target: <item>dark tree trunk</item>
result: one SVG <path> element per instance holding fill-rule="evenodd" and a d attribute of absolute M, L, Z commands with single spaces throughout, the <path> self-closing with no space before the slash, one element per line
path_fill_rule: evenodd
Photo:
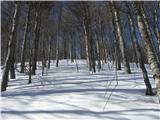
<path fill-rule="evenodd" d="M 11 64 L 10 73 L 10 79 L 15 79 L 16 78 L 15 71 L 15 65 L 14 67 L 15 60 L 13 59 Z"/>
<path fill-rule="evenodd" d="M 31 6 L 29 3 L 29 7 L 28 12 L 26 17 L 25 26 L 24 34 L 23 39 L 22 49 L 21 62 L 21 71 L 19 72 L 24 73 L 25 62 L 25 58 L 26 46 L 27 40 L 27 36 L 29 29 L 28 29 L 30 14 Z"/>
<path fill-rule="evenodd" d="M 1 91 L 5 91 L 8 85 L 9 76 L 7 75 L 9 75 L 9 71 L 12 65 L 14 65 L 14 62 L 12 60 L 16 59 L 15 58 L 16 40 L 16 35 L 18 23 L 19 14 L 18 16 L 19 12 L 19 3 L 17 2 L 15 2 L 15 8 L 14 15 L 12 21 L 12 29 L 11 31 L 9 43 L 7 56 L 5 64 L 5 67 L 3 71 L 2 78 Z"/>
<path fill-rule="evenodd" d="M 117 63 L 116 68 L 117 66 L 117 70 L 121 70 L 121 54 L 118 52 L 116 51 L 120 51 L 120 47 L 117 34 L 116 33 L 116 28 L 117 30 L 116 25 L 114 19 L 114 14 L 113 16 L 114 12 L 112 7 L 110 7 L 110 8 L 112 15 L 112 19 L 113 31 L 115 42 L 114 41 L 115 47 L 115 52 L 117 60 L 116 65 Z M 113 56 L 113 58 L 114 58 L 114 57 Z M 114 60 L 113 59 L 113 61 L 114 61 Z"/>
<path fill-rule="evenodd" d="M 90 71 L 96 72 L 95 64 L 96 66 L 95 61 L 94 54 L 93 43 L 94 45 L 93 41 L 92 30 L 91 26 L 92 28 L 91 23 L 90 9 L 89 6 L 90 8 L 89 4 L 83 4 L 84 6 L 84 19 L 85 17 L 84 22 L 84 30 L 85 32 L 86 46 L 87 44 L 86 49 L 87 51 L 85 52 L 88 52 L 87 55 L 88 56 L 89 68 Z"/>
<path fill-rule="evenodd" d="M 35 19 L 34 34 L 35 34 L 33 42 L 33 50 L 32 65 L 32 75 L 33 75 L 37 74 L 35 72 L 37 68 L 37 61 L 38 53 L 39 39 L 40 31 L 41 17 L 40 4 L 42 3 L 35 3 Z"/>
<path fill-rule="evenodd" d="M 154 95 L 152 91 L 152 87 L 149 80 L 146 68 L 145 68 L 143 59 L 142 58 L 142 53 L 140 47 L 138 43 L 138 40 L 136 43 L 136 47 L 139 60 L 140 67 L 142 71 L 145 85 L 146 85 L 146 95 Z"/>
<path fill-rule="evenodd" d="M 48 60 L 48 69 L 50 69 L 50 64 L 51 62 L 50 58 L 51 60 L 52 48 L 52 38 L 53 37 L 49 36 L 49 47 Z"/>
<path fill-rule="evenodd" d="M 98 72 L 100 72 L 101 66 L 100 53 L 100 45 L 98 37 L 98 33 L 97 32 L 95 33 L 96 39 L 96 45 L 97 53 L 96 51 L 97 55 L 98 65 L 97 63 Z"/>
<path fill-rule="evenodd" d="M 58 26 L 57 35 L 56 48 L 56 67 L 58 67 L 59 63 L 59 42 L 60 28 L 61 22 L 62 12 L 62 8 L 63 6 L 61 2 L 60 7 L 60 13 L 58 19 Z"/>
<path fill-rule="evenodd" d="M 127 18 L 128 16 L 129 29 L 131 34 L 131 38 L 132 46 L 134 54 L 134 58 L 137 68 L 138 66 L 138 62 L 136 50 L 135 45 L 134 38 L 134 34 L 136 34 L 132 32 L 132 28 L 133 30 L 132 26 L 132 22 L 130 16 L 128 14 Z"/>

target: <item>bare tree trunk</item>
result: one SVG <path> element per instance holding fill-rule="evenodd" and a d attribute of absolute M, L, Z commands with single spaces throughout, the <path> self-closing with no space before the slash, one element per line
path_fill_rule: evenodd
<path fill-rule="evenodd" d="M 148 62 L 154 75 L 154 77 L 157 83 L 157 90 L 159 101 L 160 103 L 160 68 L 156 57 L 155 52 L 153 48 L 153 45 L 152 45 L 150 36 L 148 32 L 150 30 L 148 30 L 149 28 L 147 23 L 146 25 L 145 19 L 146 21 L 145 16 L 145 14 L 143 10 L 142 11 L 143 5 L 140 3 L 134 2 L 136 3 L 134 3 L 137 14 L 138 27 L 139 27 L 141 33 L 142 39 L 143 39 L 145 44 L 145 48 L 147 53 Z"/>
<path fill-rule="evenodd" d="M 153 45 L 153 50 L 155 51 L 156 57 L 160 65 L 160 56 L 158 56 L 158 51 L 160 51 L 156 49 L 155 45 L 156 45 L 154 41 L 152 40 L 154 39 L 153 35 L 151 31 L 152 31 L 150 26 L 149 23 L 149 19 L 148 19 L 144 9 L 144 7 L 142 7 L 142 11 L 144 12 L 145 24 L 149 25 L 148 26 L 148 29 L 147 30 L 150 37 L 151 41 Z M 155 28 L 157 27 L 156 25 Z M 157 37 L 158 37 L 158 36 L 157 35 Z M 158 40 L 158 39 L 157 38 L 157 40 Z"/>
<path fill-rule="evenodd" d="M 91 72 L 91 67 L 89 53 L 89 45 L 88 40 L 87 33 L 85 25 L 83 25 L 84 29 L 84 36 L 85 42 L 86 54 L 87 64 L 89 65 L 89 69 Z"/>
<path fill-rule="evenodd" d="M 107 63 L 107 58 L 106 60 L 107 56 L 105 55 L 107 55 L 105 42 L 104 39 L 103 32 L 103 28 L 102 21 L 101 18 L 99 24 L 100 22 L 100 30 L 101 40 L 103 48 L 103 57 L 104 63 Z"/>
<path fill-rule="evenodd" d="M 115 50 L 116 52 L 115 52 L 117 60 L 116 62 L 117 66 L 116 64 L 117 70 L 121 70 L 121 59 L 120 61 L 121 57 L 121 54 L 117 52 L 119 51 L 120 51 L 120 47 L 117 34 L 116 33 L 116 29 L 117 29 L 114 19 L 114 14 L 113 16 L 114 12 L 112 7 L 111 6 L 112 18 L 113 31 L 115 42 L 114 41 L 115 46 Z M 114 58 L 114 57 L 113 56 L 113 58 Z"/>
<path fill-rule="evenodd" d="M 142 71 L 145 85 L 146 85 L 146 95 L 152 95 L 150 96 L 154 95 L 152 91 L 152 87 L 149 80 L 146 68 L 145 68 L 143 59 L 142 58 L 142 53 L 140 47 L 138 43 L 138 40 L 136 43 L 136 47 L 139 60 L 140 67 Z"/>
<path fill-rule="evenodd" d="M 19 3 L 17 2 L 15 2 L 15 6 L 14 15 L 12 21 L 12 29 L 11 31 L 9 43 L 7 56 L 6 61 L 4 66 L 5 66 L 4 70 L 3 71 L 2 78 L 1 91 L 5 91 L 8 85 L 9 76 L 7 75 L 9 75 L 9 71 L 12 65 L 14 65 L 12 61 L 13 60 L 15 59 L 15 55 L 16 43 L 16 35 L 18 23 L 19 14 L 18 16 L 19 12 Z"/>
<path fill-rule="evenodd" d="M 97 69 L 98 67 L 98 72 L 100 72 L 101 66 L 100 53 L 100 46 L 97 32 L 95 33 L 96 37 L 96 42 L 97 54 L 98 64 Z"/>
<path fill-rule="evenodd" d="M 52 43 L 52 38 L 53 37 L 49 36 L 49 47 L 48 60 L 48 69 L 50 69 L 50 65 L 51 61 L 50 58 L 51 60 L 51 55 L 52 49 L 51 51 L 52 47 L 51 49 Z"/>
<path fill-rule="evenodd" d="M 123 62 L 125 69 L 126 73 L 131 74 L 131 72 L 129 62 L 127 58 L 126 50 L 125 45 L 125 43 L 122 35 L 122 31 L 121 27 L 122 29 L 119 16 L 119 13 L 115 7 L 115 2 L 111 1 L 113 2 L 109 2 L 111 3 L 112 10 L 114 14 L 113 13 L 114 18 L 113 16 L 115 24 L 117 29 L 116 30 L 117 37 L 119 41 L 120 48 L 122 56 Z"/>
<path fill-rule="evenodd" d="M 56 67 L 58 67 L 59 63 L 59 41 L 57 36 L 56 49 Z"/>
<path fill-rule="evenodd" d="M 58 67 L 59 63 L 59 42 L 60 28 L 61 20 L 62 12 L 62 8 L 63 6 L 61 2 L 60 10 L 60 14 L 58 18 L 59 22 L 58 20 L 58 28 L 57 33 L 57 37 L 56 50 L 56 67 Z"/>
<path fill-rule="evenodd" d="M 86 39 L 85 37 L 86 41 L 87 45 L 86 43 L 87 47 L 86 45 L 87 50 L 86 48 L 87 52 L 88 51 L 87 55 L 88 53 L 89 63 L 89 70 L 95 72 L 96 72 L 95 65 L 94 51 L 93 46 L 92 30 L 91 21 L 90 10 L 89 5 L 90 4 L 84 4 L 84 19 L 85 17 L 84 22 L 84 29 L 85 33 L 86 37 L 85 35 Z"/>
<path fill-rule="evenodd" d="M 16 77 L 15 72 L 15 68 L 14 63 L 15 65 L 15 59 L 12 59 L 12 61 L 10 71 L 10 79 L 15 79 Z"/>
<path fill-rule="evenodd" d="M 133 24 L 133 20 L 131 18 L 131 14 L 129 14 L 128 16 L 129 24 L 130 28 L 131 26 L 130 30 L 132 42 L 134 43 L 134 48 L 136 51 L 135 52 L 137 51 L 137 53 L 135 53 L 136 55 L 138 59 L 137 63 L 137 65 L 139 60 L 139 64 L 143 74 L 144 82 L 146 86 L 146 95 L 152 95 L 150 96 L 154 95 L 152 89 L 152 87 L 149 80 L 147 71 L 144 64 L 143 57 L 141 50 L 141 49 L 138 42 L 138 38 L 136 37 L 135 28 Z"/>
<path fill-rule="evenodd" d="M 27 40 L 27 36 L 29 29 L 28 28 L 30 15 L 31 7 L 30 3 L 29 6 L 27 14 L 25 23 L 25 27 L 23 39 L 22 49 L 21 62 L 21 71 L 19 72 L 24 73 L 25 62 L 25 58 L 26 46 Z"/>
<path fill-rule="evenodd" d="M 29 79 L 28 84 L 32 83 L 31 82 L 32 72 L 32 54 L 31 43 L 29 46 L 30 49 L 29 52 L 30 57 L 29 55 Z"/>
<path fill-rule="evenodd" d="M 70 55 L 69 53 L 71 62 L 72 64 L 74 62 L 73 55 L 73 40 L 71 32 L 69 35 L 69 49 Z"/>
<path fill-rule="evenodd" d="M 64 36 L 64 44 L 63 44 L 64 46 L 63 50 L 64 48 L 64 59 L 67 59 L 67 45 L 66 34 Z"/>
<path fill-rule="evenodd" d="M 134 36 L 135 33 L 131 31 L 134 31 L 131 29 L 133 29 L 132 25 L 133 27 L 132 22 L 130 16 L 131 15 L 127 15 L 129 25 L 129 29 L 131 34 L 131 38 L 132 46 L 134 54 L 134 58 L 137 68 L 138 66 L 138 62 L 137 55 L 135 47 Z"/>
<path fill-rule="evenodd" d="M 40 31 L 41 17 L 40 4 L 42 3 L 35 3 L 35 21 L 34 32 L 35 34 L 33 42 L 33 50 L 32 65 L 32 75 L 33 75 L 37 74 L 35 72 L 37 68 L 37 61 L 38 53 L 39 39 Z"/>

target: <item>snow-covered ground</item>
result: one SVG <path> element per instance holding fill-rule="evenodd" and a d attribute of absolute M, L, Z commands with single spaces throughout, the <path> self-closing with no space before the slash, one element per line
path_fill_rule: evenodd
<path fill-rule="evenodd" d="M 61 60 L 58 68 L 54 65 L 52 61 L 51 67 L 44 76 L 41 76 L 40 65 L 38 68 L 36 76 L 33 76 L 32 84 L 28 85 L 28 76 L 23 74 L 17 73 L 17 79 L 10 80 L 8 90 L 2 93 L 2 120 L 160 120 L 160 105 L 155 102 L 157 98 L 149 96 L 145 96 L 145 88 L 142 75 L 141 70 L 132 63 L 132 75 L 125 74 L 123 70 L 117 72 L 118 76 L 116 79 L 116 73 L 112 64 L 103 65 L 103 69 L 101 72 L 93 73 L 88 72 L 88 69 L 84 60 L 78 61 L 79 72 L 77 72 L 76 64 L 71 64 L 69 60 L 68 65 L 66 60 Z M 154 88 L 155 88 L 155 83 L 152 77 L 151 71 L 148 69 L 149 77 Z"/>

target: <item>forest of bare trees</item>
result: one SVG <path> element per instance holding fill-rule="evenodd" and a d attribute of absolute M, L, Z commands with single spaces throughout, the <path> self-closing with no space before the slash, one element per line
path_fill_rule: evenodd
<path fill-rule="evenodd" d="M 70 2 L 58 1 L 60 2 L 52 1 L 45 2 L 41 1 L 31 1 L 29 2 L 25 1 L 21 2 L 15 1 L 9 2 L 1 1 L 1 6 L 1 64 L 3 72 L 2 74 L 1 91 L 6 91 L 8 84 L 8 80 L 17 78 L 15 72 L 28 75 L 29 77 L 28 84 L 32 83 L 32 76 L 36 75 L 37 62 L 42 62 L 42 74 L 44 73 L 44 69 L 50 69 L 50 65 L 52 61 L 56 63 L 56 67 L 59 67 L 59 61 L 62 59 L 66 59 L 73 64 L 78 59 L 84 59 L 87 61 L 88 71 L 94 72 L 100 72 L 103 65 L 110 61 L 114 62 L 117 70 L 124 70 L 126 74 L 133 74 L 130 68 L 130 63 L 136 63 L 137 67 L 142 70 L 144 82 L 146 86 L 146 95 L 150 95 L 152 96 L 157 94 L 160 103 L 160 1 L 148 2 L 126 2 L 118 1 L 120 2 L 110 1 L 95 2 L 83 1 Z M 153 91 L 148 75 L 147 69 L 145 68 L 145 64 L 149 64 L 155 80 L 157 89 Z M 20 68 L 17 68 L 19 64 Z"/>

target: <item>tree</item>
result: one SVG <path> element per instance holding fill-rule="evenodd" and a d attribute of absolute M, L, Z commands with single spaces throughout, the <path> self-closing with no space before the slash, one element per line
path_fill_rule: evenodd
<path fill-rule="evenodd" d="M 120 22 L 119 13 L 115 6 L 115 2 L 111 1 L 113 2 L 110 2 L 111 8 L 113 12 L 112 12 L 114 20 L 114 24 L 116 27 L 116 32 L 115 30 L 118 40 L 119 40 L 119 44 L 122 56 L 123 62 L 125 69 L 126 73 L 130 74 L 131 72 L 129 62 L 127 58 L 126 49 L 125 48 L 125 44 L 124 40 L 122 36 L 122 29 L 121 31 L 122 27 Z"/>
<path fill-rule="evenodd" d="M 36 2 L 34 3 L 35 11 L 35 21 L 34 28 L 34 32 L 35 36 L 34 34 L 33 46 L 33 50 L 32 63 L 32 75 L 33 75 L 37 74 L 35 72 L 37 67 L 37 63 L 38 49 L 39 41 L 40 33 L 39 35 L 40 31 L 41 19 L 41 9 L 40 11 L 41 6 L 41 2 Z"/>
<path fill-rule="evenodd" d="M 18 23 L 19 17 L 19 12 L 20 6 L 19 4 L 21 3 L 17 2 L 14 2 L 15 7 L 13 19 L 12 17 L 12 28 L 9 40 L 8 50 L 7 57 L 5 63 L 5 69 L 4 67 L 2 78 L 1 91 L 5 91 L 8 85 L 9 76 L 7 75 L 9 75 L 9 71 L 11 68 L 11 66 L 14 66 L 15 55 L 16 43 L 16 36 Z"/>
<path fill-rule="evenodd" d="M 136 52 L 137 53 L 133 53 L 137 56 L 139 63 L 140 67 L 142 71 L 143 75 L 144 82 L 146 86 L 146 95 L 151 95 L 151 96 L 155 94 L 153 93 L 151 84 L 149 80 L 147 71 L 145 67 L 143 57 L 141 56 L 143 56 L 140 46 L 138 42 L 138 39 L 136 35 L 135 28 L 132 16 L 131 11 L 128 4 L 126 4 L 129 10 L 128 17 L 130 29 L 131 38 L 133 46 L 136 46 L 134 47 Z"/>
<path fill-rule="evenodd" d="M 146 17 L 143 9 L 143 2 L 134 2 L 134 4 L 133 4 L 137 15 L 137 19 L 138 25 L 141 35 L 142 38 L 145 44 L 145 50 L 146 48 L 148 62 L 154 75 L 154 77 L 157 83 L 157 92 L 159 100 L 160 103 L 160 69 L 156 56 L 155 52 L 153 48 L 152 42 L 151 41 L 151 37 L 149 33 L 149 29 L 148 25 L 146 21 Z"/>
<path fill-rule="evenodd" d="M 28 11 L 27 12 L 25 24 L 25 28 L 23 38 L 22 50 L 21 61 L 21 73 L 24 73 L 25 63 L 25 56 L 26 48 L 27 40 L 27 36 L 29 29 L 28 30 L 30 16 L 31 7 L 31 3 L 28 3 Z"/>
<path fill-rule="evenodd" d="M 56 49 L 56 67 L 58 67 L 59 61 L 59 42 L 60 38 L 59 40 L 60 34 L 60 29 L 61 21 L 62 11 L 63 5 L 64 4 L 60 3 L 60 9 L 58 19 L 57 33 Z"/>

